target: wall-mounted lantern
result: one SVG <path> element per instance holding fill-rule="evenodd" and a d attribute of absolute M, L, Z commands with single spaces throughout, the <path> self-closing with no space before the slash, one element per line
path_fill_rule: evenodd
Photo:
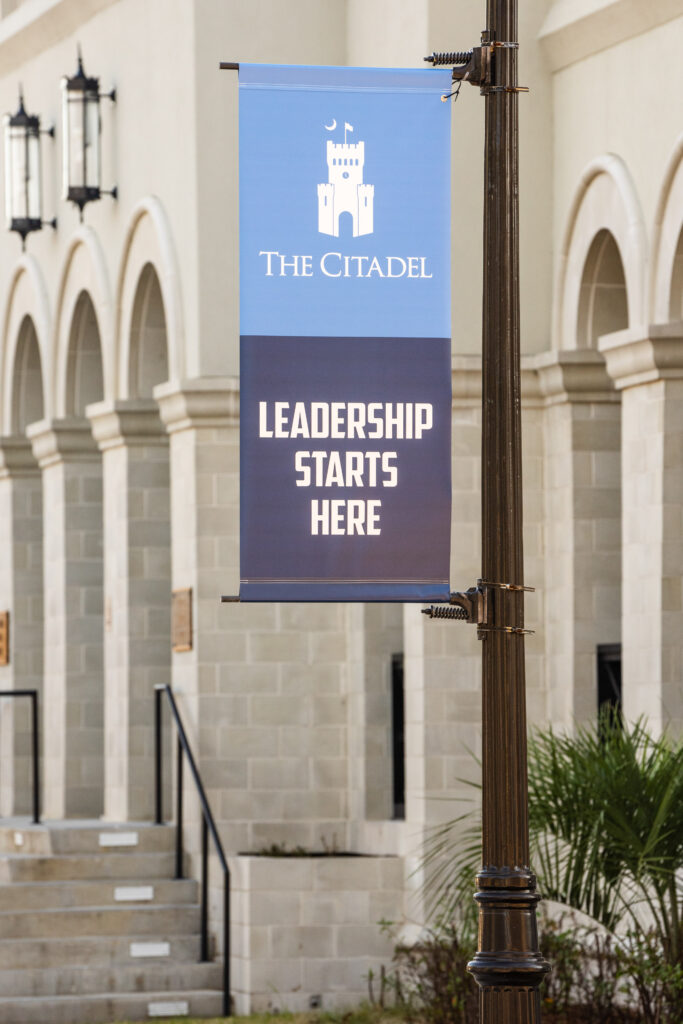
<path fill-rule="evenodd" d="M 26 114 L 23 96 L 20 90 L 18 111 L 13 115 L 4 115 L 5 176 L 5 198 L 7 229 L 21 234 L 23 248 L 28 234 L 41 229 L 46 223 L 56 229 L 56 218 L 46 222 L 42 220 L 42 192 L 40 134 L 50 134 L 54 139 L 54 127 L 41 131 L 39 116 Z"/>
<path fill-rule="evenodd" d="M 81 54 L 79 50 L 77 72 L 72 78 L 63 77 L 61 82 L 62 92 L 63 136 L 63 197 L 77 204 L 82 221 L 84 207 L 88 202 L 99 200 L 104 193 L 116 198 L 118 189 L 105 190 L 101 188 L 101 132 L 100 99 L 104 97 L 116 102 L 116 89 L 102 95 L 99 90 L 99 79 L 87 76 L 84 71 Z"/>

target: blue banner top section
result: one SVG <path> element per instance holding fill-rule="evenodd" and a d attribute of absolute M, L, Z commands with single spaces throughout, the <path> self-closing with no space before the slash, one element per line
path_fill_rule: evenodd
<path fill-rule="evenodd" d="M 240 64 L 240 164 L 241 334 L 271 336 L 450 337 L 450 135 L 451 105 L 440 100 L 451 88 L 451 70 L 337 68 Z"/>
<path fill-rule="evenodd" d="M 239 86 L 262 86 L 288 88 L 346 90 L 355 88 L 366 90 L 431 92 L 437 96 L 452 92 L 452 77 L 450 68 L 435 69 L 350 68 L 345 66 L 323 66 L 246 64 L 239 63 Z"/>

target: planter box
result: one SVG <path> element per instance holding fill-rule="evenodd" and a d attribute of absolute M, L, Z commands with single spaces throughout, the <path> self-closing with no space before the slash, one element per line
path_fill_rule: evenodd
<path fill-rule="evenodd" d="M 230 858 L 232 885 L 232 984 L 236 1014 L 269 1011 L 301 1011 L 317 1005 L 327 1009 L 354 1005 L 368 997 L 368 973 L 371 969 L 378 979 L 381 965 L 389 966 L 393 951 L 393 940 L 381 931 L 379 921 L 403 919 L 404 866 L 402 857 L 366 856 L 275 857 L 242 855 Z"/>

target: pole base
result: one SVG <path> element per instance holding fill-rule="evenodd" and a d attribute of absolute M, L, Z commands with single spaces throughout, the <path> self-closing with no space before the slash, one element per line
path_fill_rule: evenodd
<path fill-rule="evenodd" d="M 480 1024 L 540 1024 L 541 1016 L 539 987 L 550 966 L 539 952 L 535 907 L 540 898 L 533 888 L 502 888 L 499 883 L 505 875 L 501 872 L 487 880 L 484 872 L 478 877 L 479 884 L 493 883 L 490 888 L 483 888 L 474 895 L 479 905 L 479 949 L 468 967 L 480 988 Z M 532 880 L 534 876 L 528 875 L 527 880 Z"/>

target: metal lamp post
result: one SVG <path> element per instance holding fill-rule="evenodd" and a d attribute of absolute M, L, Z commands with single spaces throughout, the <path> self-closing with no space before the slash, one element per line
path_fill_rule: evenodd
<path fill-rule="evenodd" d="M 5 177 L 5 203 L 7 228 L 20 234 L 23 248 L 28 234 L 40 230 L 47 223 L 56 228 L 56 219 L 45 223 L 42 217 L 42 191 L 40 134 L 49 134 L 54 138 L 54 127 L 41 132 L 39 116 L 27 114 L 25 109 L 23 95 L 20 90 L 18 111 L 12 115 L 5 115 L 4 123 Z"/>
<path fill-rule="evenodd" d="M 81 221 L 85 205 L 89 202 L 99 200 L 104 193 L 116 198 L 118 189 L 104 190 L 101 186 L 101 124 L 100 101 L 104 97 L 116 102 L 116 89 L 102 95 L 99 90 L 99 79 L 85 74 L 81 55 L 79 51 L 77 72 L 73 77 L 62 77 L 63 165 L 63 198 L 73 202 L 78 206 Z"/>
<path fill-rule="evenodd" d="M 476 622 L 482 642 L 483 819 L 482 858 L 475 897 L 479 907 L 478 950 L 468 967 L 480 987 L 480 1024 L 540 1024 L 540 985 L 550 966 L 539 953 L 536 913 L 537 895 L 529 861 L 524 634 L 524 586 L 523 571 L 519 263 L 518 92 L 517 65 L 517 0 L 487 0 L 487 27 L 480 46 L 466 52 L 433 54 L 430 63 L 463 65 L 453 71 L 453 79 L 479 85 L 485 98 L 485 154 L 482 388 L 482 579 L 466 593 L 452 594 L 447 616 Z"/>
<path fill-rule="evenodd" d="M 476 897 L 480 916 L 478 950 L 469 967 L 480 987 L 481 1024 L 537 1024 L 540 1020 L 539 986 L 549 966 L 539 953 L 535 907 L 539 898 L 529 863 L 524 635 L 521 432 L 518 153 L 517 0 L 488 0 L 486 38 L 492 49 L 490 84 L 485 90 L 485 149 L 482 442 L 482 577 L 489 585 L 488 628 L 483 635 L 482 700 L 483 833 L 482 868 L 478 875 Z"/>

